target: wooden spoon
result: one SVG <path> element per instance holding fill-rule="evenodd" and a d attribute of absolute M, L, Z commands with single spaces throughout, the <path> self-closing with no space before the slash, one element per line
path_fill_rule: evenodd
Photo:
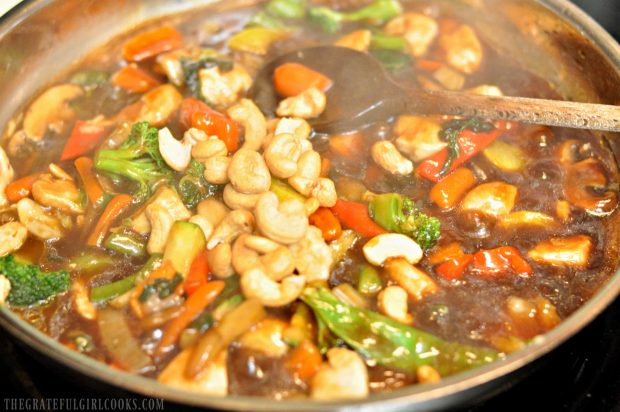
<path fill-rule="evenodd" d="M 393 82 L 378 60 L 365 53 L 346 48 L 331 46 L 319 46 L 299 50 L 279 56 L 261 69 L 249 94 L 265 114 L 274 114 L 279 99 L 273 87 L 273 71 L 282 64 L 292 62 L 300 63 L 329 77 L 334 83 L 327 92 L 327 107 L 323 114 L 312 121 L 313 128 L 320 132 L 334 133 L 360 129 L 374 122 L 404 113 L 426 115 L 437 114 L 490 119 L 503 119 L 533 124 L 595 130 L 620 131 L 620 106 L 515 97 L 494 97 L 447 91 L 431 91 L 403 87 Z"/>

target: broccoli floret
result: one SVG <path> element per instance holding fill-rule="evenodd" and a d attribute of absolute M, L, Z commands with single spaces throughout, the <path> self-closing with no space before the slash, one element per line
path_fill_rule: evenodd
<path fill-rule="evenodd" d="M 398 0 L 375 0 L 370 4 L 362 8 L 352 12 L 343 12 L 335 11 L 327 7 L 316 7 L 309 10 L 310 20 L 322 28 L 325 32 L 334 33 L 339 30 L 341 23 L 366 20 L 376 24 L 380 24 L 402 13 L 402 6 Z"/>
<path fill-rule="evenodd" d="M 12 254 L 4 257 L 0 258 L 0 274 L 4 275 L 10 282 L 11 288 L 8 298 L 9 304 L 16 306 L 27 306 L 37 304 L 45 303 L 55 296 L 68 290 L 70 285 L 70 278 L 68 272 L 64 271 L 50 272 L 43 272 L 38 266 L 20 263 L 16 262 Z"/>
<path fill-rule="evenodd" d="M 188 208 L 193 209 L 200 201 L 212 196 L 217 192 L 218 186 L 208 183 L 204 177 L 205 165 L 195 160 L 192 160 L 184 176 L 178 181 L 177 188 L 179 193 L 184 203 Z"/>
<path fill-rule="evenodd" d="M 173 177 L 173 172 L 166 164 L 159 151 L 158 130 L 152 127 L 146 122 L 140 122 L 133 125 L 130 135 L 121 145 L 118 149 L 105 149 L 98 152 L 95 161 L 95 168 L 100 171 L 126 178 L 136 183 L 137 187 L 133 193 L 137 201 L 142 201 L 147 199 L 158 185 L 164 182 L 171 181 Z"/>
<path fill-rule="evenodd" d="M 403 218 L 400 224 L 400 232 L 413 238 L 423 249 L 427 249 L 433 246 L 440 236 L 440 222 L 437 218 L 428 216 L 419 210 L 412 199 L 408 198 L 404 198 L 403 203 Z"/>
<path fill-rule="evenodd" d="M 369 210 L 370 214 L 375 221 L 386 230 L 406 235 L 414 239 L 423 249 L 427 249 L 433 246 L 440 236 L 440 222 L 437 218 L 429 216 L 420 211 L 413 200 L 407 197 L 394 193 L 377 195 L 371 202 L 369 206 Z"/>

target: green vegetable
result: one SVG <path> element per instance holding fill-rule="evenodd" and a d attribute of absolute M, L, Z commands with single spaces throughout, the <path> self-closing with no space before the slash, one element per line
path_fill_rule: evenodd
<path fill-rule="evenodd" d="M 290 326 L 285 329 L 283 333 L 283 340 L 288 344 L 292 346 L 297 346 L 305 340 L 312 340 L 314 327 L 313 316 L 312 312 L 306 304 L 300 302 L 296 304 L 295 311 L 292 316 L 290 322 Z"/>
<path fill-rule="evenodd" d="M 201 100 L 206 101 L 205 97 L 202 94 L 199 76 L 199 71 L 202 69 L 207 69 L 215 67 L 218 67 L 221 72 L 226 72 L 232 70 L 233 66 L 233 62 L 224 58 L 217 52 L 211 49 L 203 49 L 197 59 L 185 58 L 181 58 L 180 62 L 184 74 L 185 82 L 192 95 Z"/>
<path fill-rule="evenodd" d="M 174 277 L 170 279 L 162 278 L 158 278 L 153 280 L 152 282 L 145 285 L 138 299 L 142 303 L 146 302 L 151 296 L 156 295 L 161 299 L 163 299 L 171 295 L 175 291 L 179 284 L 183 281 L 183 277 L 177 273 Z"/>
<path fill-rule="evenodd" d="M 337 32 L 343 22 L 366 21 L 379 25 L 396 16 L 400 15 L 403 10 L 399 0 L 375 0 L 370 4 L 353 12 L 343 12 L 335 11 L 327 7 L 314 7 L 309 10 L 309 14 L 310 20 L 326 32 L 333 33 Z"/>
<path fill-rule="evenodd" d="M 389 71 L 392 72 L 396 72 L 404 68 L 412 63 L 412 58 L 407 54 L 399 51 L 387 49 L 374 49 L 369 52 Z"/>
<path fill-rule="evenodd" d="M 440 135 L 440 137 L 448 142 L 448 158 L 446 162 L 443 166 L 439 174 L 440 176 L 444 176 L 450 169 L 453 163 L 460 155 L 461 151 L 458 136 L 466 130 L 470 130 L 476 133 L 487 132 L 491 131 L 494 127 L 493 123 L 486 122 L 479 118 L 471 118 L 467 119 L 457 119 L 444 123 Z"/>
<path fill-rule="evenodd" d="M 104 247 L 108 250 L 121 254 L 134 257 L 141 257 L 146 255 L 146 245 L 144 240 L 133 234 L 120 232 L 122 233 L 111 233 L 104 242 Z"/>
<path fill-rule="evenodd" d="M 192 263 L 195 258 L 200 252 L 206 248 L 206 240 L 203 231 L 198 225 L 188 222 L 177 221 L 173 225 L 167 240 L 163 258 L 170 261 L 177 272 L 181 274 L 183 278 L 186 278 Z"/>
<path fill-rule="evenodd" d="M 150 273 L 161 266 L 163 260 L 161 254 L 153 254 L 149 259 L 142 267 L 139 271 L 120 280 L 107 284 L 92 288 L 90 296 L 92 302 L 97 303 L 109 300 L 124 294 L 132 289 L 138 281 L 142 280 Z"/>
<path fill-rule="evenodd" d="M 329 330 L 366 358 L 387 367 L 413 372 L 421 365 L 431 365 L 443 376 L 465 370 L 491 362 L 499 358 L 498 353 L 490 349 L 466 345 L 454 342 L 447 342 L 433 335 L 412 327 L 400 323 L 373 311 L 361 309 L 342 303 L 326 289 L 306 288 L 300 298 L 313 309 L 316 317 L 326 324 Z"/>
<path fill-rule="evenodd" d="M 331 348 L 336 347 L 340 347 L 345 345 L 344 341 L 340 339 L 335 335 L 331 331 L 328 327 L 325 321 L 320 317 L 316 316 L 317 328 L 317 343 L 321 354 L 325 354 Z"/>
<path fill-rule="evenodd" d="M 237 294 L 226 299 L 220 303 L 216 306 L 212 313 L 214 319 L 218 321 L 222 319 L 225 315 L 241 304 L 244 300 L 243 294 Z"/>
<path fill-rule="evenodd" d="M 367 265 L 363 265 L 361 269 L 357 288 L 359 292 L 365 295 L 374 295 L 381 291 L 383 287 L 383 283 L 380 276 L 379 272 L 373 266 Z"/>
<path fill-rule="evenodd" d="M 121 145 L 118 149 L 105 149 L 98 152 L 95 159 L 95 168 L 100 171 L 126 178 L 136 183 L 137 187 L 132 193 L 138 201 L 145 201 L 161 183 L 171 181 L 173 177 L 173 172 L 166 164 L 159 151 L 158 130 L 152 127 L 146 122 L 140 122 L 133 125 L 130 135 Z"/>
<path fill-rule="evenodd" d="M 303 203 L 307 200 L 306 198 L 294 189 L 286 182 L 276 178 L 272 177 L 270 189 L 273 193 L 275 193 L 281 203 L 282 202 L 294 199 L 298 200 Z"/>
<path fill-rule="evenodd" d="M 265 7 L 265 10 L 272 15 L 276 17 L 292 19 L 300 19 L 305 16 L 306 8 L 306 0 L 270 0 Z"/>
<path fill-rule="evenodd" d="M 430 249 L 440 236 L 440 222 L 437 218 L 426 215 L 417 208 L 414 201 L 407 197 L 394 193 L 377 195 L 369 204 L 369 212 L 374 221 L 388 231 L 398 233 L 404 234 L 412 238 L 424 249 Z"/>
<path fill-rule="evenodd" d="M 270 14 L 265 11 L 261 11 L 255 14 L 245 27 L 261 27 L 273 29 L 278 29 L 285 28 L 285 24 L 278 18 Z"/>
<path fill-rule="evenodd" d="M 115 259 L 108 255 L 96 252 L 84 252 L 72 259 L 69 266 L 71 270 L 83 273 L 91 273 L 100 272 L 111 266 L 115 263 Z"/>
<path fill-rule="evenodd" d="M 407 47 L 406 41 L 403 37 L 386 35 L 382 33 L 376 32 L 372 34 L 370 46 L 371 49 L 378 49 L 391 50 L 401 52 L 405 52 Z"/>
<path fill-rule="evenodd" d="M 68 271 L 44 272 L 37 266 L 16 262 L 14 256 L 8 255 L 0 259 L 0 274 L 4 275 L 9 281 L 11 285 L 11 289 L 8 298 L 8 303 L 15 306 L 26 306 L 45 303 L 57 295 L 68 290 L 70 285 L 70 277 Z"/>
<path fill-rule="evenodd" d="M 180 196 L 186 206 L 191 209 L 195 208 L 199 202 L 214 195 L 219 190 L 219 186 L 210 184 L 204 177 L 205 168 L 204 164 L 192 159 L 189 166 L 184 175 L 177 183 L 177 189 Z"/>
<path fill-rule="evenodd" d="M 205 332 L 208 329 L 214 324 L 216 320 L 215 313 L 218 312 L 222 317 L 237 306 L 241 302 L 235 302 L 240 298 L 236 298 L 236 296 L 243 296 L 239 294 L 240 289 L 239 276 L 232 276 L 225 279 L 225 287 L 213 302 L 191 323 L 190 328 L 195 329 L 201 333 Z"/>
<path fill-rule="evenodd" d="M 88 92 L 108 83 L 110 75 L 106 72 L 97 70 L 83 70 L 74 74 L 70 79 L 70 83 L 75 84 L 81 86 Z"/>

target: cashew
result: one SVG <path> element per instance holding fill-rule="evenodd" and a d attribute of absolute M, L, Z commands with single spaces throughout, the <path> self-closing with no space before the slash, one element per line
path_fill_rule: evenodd
<path fill-rule="evenodd" d="M 228 183 L 229 179 L 228 171 L 232 162 L 232 159 L 224 155 L 217 155 L 209 158 L 204 161 L 205 170 L 204 173 L 204 177 L 207 182 L 214 184 L 224 184 Z"/>
<path fill-rule="evenodd" d="M 377 298 L 379 310 L 387 316 L 399 322 L 407 324 L 412 323 L 413 319 L 412 315 L 408 311 L 408 296 L 406 291 L 399 286 L 389 286 L 380 292 Z"/>
<path fill-rule="evenodd" d="M 204 369 L 196 376 L 192 378 L 188 378 L 185 373 L 187 366 L 192 354 L 193 346 L 184 350 L 173 358 L 157 378 L 158 382 L 162 383 L 168 386 L 191 392 L 197 393 L 210 396 L 226 396 L 228 392 L 227 351 L 222 351 L 217 355 L 213 361 L 208 363 Z"/>
<path fill-rule="evenodd" d="M 277 125 L 273 134 L 276 136 L 280 134 L 291 134 L 297 138 L 303 141 L 308 139 L 312 131 L 311 127 L 307 121 L 303 119 L 299 118 L 283 118 L 278 120 Z"/>
<path fill-rule="evenodd" d="M 297 164 L 297 171 L 294 176 L 288 179 L 288 183 L 296 190 L 304 196 L 309 196 L 314 188 L 320 176 L 321 160 L 320 156 L 315 150 L 311 150 L 305 152 L 301 155 Z"/>
<path fill-rule="evenodd" d="M 375 163 L 390 173 L 396 175 L 407 175 L 413 173 L 413 163 L 401 154 L 393 143 L 386 141 L 378 141 L 371 148 L 371 156 Z"/>
<path fill-rule="evenodd" d="M 243 126 L 244 130 L 245 130 L 244 141 L 242 148 L 257 151 L 262 148 L 267 132 L 266 133 L 267 127 L 265 118 L 255 103 L 248 99 L 242 99 L 238 104 L 228 109 L 227 113 L 230 118 Z"/>
<path fill-rule="evenodd" d="M 5 194 L 5 190 L 9 183 L 13 180 L 14 176 L 14 171 L 11 165 L 7 155 L 3 148 L 0 146 L 0 207 L 6 206 L 8 203 L 8 201 Z"/>
<path fill-rule="evenodd" d="M 140 101 L 142 105 L 138 117 L 134 121 L 145 121 L 156 127 L 160 127 L 166 124 L 171 115 L 175 112 L 180 105 L 183 99 L 182 95 L 178 91 L 172 84 L 165 84 L 155 88 L 143 95 Z"/>
<path fill-rule="evenodd" d="M 449 34 L 443 34 L 440 38 L 440 46 L 446 53 L 446 61 L 454 68 L 466 74 L 472 74 L 479 68 L 483 58 L 483 51 L 482 46 L 473 28 L 467 25 L 462 25 Z"/>
<path fill-rule="evenodd" d="M 372 34 L 371 30 L 356 30 L 338 39 L 334 44 L 336 46 L 348 48 L 362 52 L 367 52 L 370 46 Z"/>
<path fill-rule="evenodd" d="M 200 202 L 197 206 L 197 213 L 202 216 L 208 219 L 212 226 L 215 227 L 219 225 L 230 210 L 221 202 L 214 198 L 209 198 Z"/>
<path fill-rule="evenodd" d="M 0 275 L 0 305 L 4 305 L 6 302 L 11 290 L 11 284 L 9 280 L 4 275 Z"/>
<path fill-rule="evenodd" d="M 281 320 L 272 318 L 267 318 L 256 325 L 249 331 L 244 334 L 239 340 L 240 346 L 249 349 L 261 352 L 270 357 L 275 358 L 283 357 L 288 350 L 288 346 L 284 340 L 283 336 L 284 332 L 287 327 L 287 323 Z"/>
<path fill-rule="evenodd" d="M 258 266 L 260 264 L 259 257 L 259 253 L 251 248 L 247 247 L 246 241 L 249 235 L 247 234 L 241 234 L 235 241 L 232 247 L 232 265 L 234 269 L 238 274 L 242 274 L 251 269 Z"/>
<path fill-rule="evenodd" d="M 435 39 L 439 32 L 439 27 L 437 22 L 433 19 L 422 14 L 414 13 L 406 13 L 391 20 L 384 28 L 385 33 L 389 35 L 402 36 L 406 41 L 410 52 L 414 57 L 419 57 L 425 54 Z"/>
<path fill-rule="evenodd" d="M 292 255 L 289 249 L 283 246 L 282 246 L 274 251 L 264 255 L 259 258 L 260 263 L 270 278 L 276 281 L 279 281 L 293 273 L 295 266 Z"/>
<path fill-rule="evenodd" d="M 208 249 L 212 249 L 221 243 L 231 243 L 239 236 L 244 233 L 251 233 L 254 225 L 254 216 L 250 212 L 243 210 L 233 210 L 227 214 L 224 218 L 215 228 L 211 237 L 208 242 L 207 247 Z"/>
<path fill-rule="evenodd" d="M 174 138 L 169 129 L 166 127 L 159 130 L 158 137 L 159 151 L 167 165 L 171 167 L 174 170 L 180 172 L 184 171 L 188 166 L 191 160 L 191 155 L 192 147 L 190 143 L 184 143 Z"/>
<path fill-rule="evenodd" d="M 300 94 L 296 96 L 285 99 L 280 102 L 277 108 L 276 112 L 279 117 L 285 117 L 289 116 L 307 119 L 316 117 L 323 113 L 326 107 L 326 97 L 324 93 L 315 87 L 311 87 Z"/>
<path fill-rule="evenodd" d="M 416 264 L 421 260 L 423 253 L 419 245 L 412 239 L 406 235 L 394 233 L 386 233 L 374 237 L 363 246 L 363 253 L 368 262 L 379 267 L 391 258 L 401 257 L 411 264 Z"/>
<path fill-rule="evenodd" d="M 318 199 L 317 199 L 313 197 L 309 197 L 304 203 L 304 207 L 306 211 L 306 215 L 309 216 L 316 212 L 321 205 Z"/>
<path fill-rule="evenodd" d="M 232 249 L 230 243 L 220 243 L 212 249 L 207 251 L 208 266 L 215 277 L 220 278 L 226 278 L 232 276 L 235 272 L 232 265 Z"/>
<path fill-rule="evenodd" d="M 442 142 L 439 136 L 441 129 L 439 122 L 425 117 L 412 116 L 407 115 L 399 117 L 394 129 L 394 133 L 398 136 L 395 141 L 395 145 L 399 151 L 415 162 L 419 162 L 440 151 L 446 147 L 448 143 Z"/>
<path fill-rule="evenodd" d="M 209 138 L 205 132 L 199 129 L 195 128 L 191 128 L 186 130 L 183 136 L 183 143 L 188 144 L 192 146 L 192 151 L 194 146 L 201 142 L 207 141 Z"/>
<path fill-rule="evenodd" d="M 246 194 L 236 191 L 231 184 L 227 184 L 224 189 L 223 194 L 223 199 L 226 205 L 232 209 L 237 209 L 252 210 L 255 206 L 258 200 L 259 194 Z"/>
<path fill-rule="evenodd" d="M 62 237 L 63 231 L 60 222 L 57 218 L 51 216 L 37 203 L 30 199 L 26 198 L 21 200 L 17 204 L 17 210 L 20 222 L 27 228 L 30 233 L 41 240 L 48 240 Z"/>
<path fill-rule="evenodd" d="M 225 143 L 221 140 L 215 136 L 210 136 L 205 140 L 197 142 L 192 148 L 191 154 L 193 158 L 197 160 L 202 162 L 206 160 L 211 157 L 218 156 L 227 156 L 228 150 Z"/>
<path fill-rule="evenodd" d="M 280 203 L 276 195 L 270 191 L 261 195 L 255 207 L 255 213 L 257 226 L 261 233 L 267 237 L 283 244 L 289 244 L 296 243 L 304 237 L 308 228 L 308 218 L 305 213 L 305 209 L 303 204 L 297 200 L 290 200 Z"/>
<path fill-rule="evenodd" d="M 263 157 L 258 152 L 251 150 L 242 148 L 235 153 L 230 164 L 228 171 L 228 176 L 232 185 L 237 191 L 248 194 L 259 194 L 268 191 L 271 184 L 271 175 Z"/>
<path fill-rule="evenodd" d="M 151 231 L 147 246 L 148 254 L 163 253 L 170 232 L 175 220 L 166 208 L 158 204 L 151 204 L 145 209 L 146 216 L 149 221 L 151 227 Z"/>
<path fill-rule="evenodd" d="M 332 207 L 336 204 L 337 200 L 337 195 L 334 183 L 331 179 L 327 178 L 319 178 L 316 184 L 311 193 L 312 196 L 318 200 L 320 206 L 325 207 Z"/>
<path fill-rule="evenodd" d="M 385 268 L 388 275 L 402 287 L 414 301 L 420 301 L 429 295 L 436 293 L 438 289 L 436 282 L 425 273 L 402 258 L 394 258 L 388 260 L 385 264 Z"/>
<path fill-rule="evenodd" d="M 97 312 L 96 309 L 90 300 L 88 292 L 84 285 L 79 281 L 73 282 L 71 287 L 72 299 L 73 305 L 76 311 L 83 319 L 88 320 L 95 320 Z"/>
<path fill-rule="evenodd" d="M 44 206 L 55 208 L 62 211 L 71 213 L 80 214 L 84 212 L 83 207 L 79 204 L 80 194 L 78 188 L 72 181 L 64 180 L 53 180 L 51 176 L 47 174 L 40 177 L 32 186 L 32 195 L 34 200 Z"/>
<path fill-rule="evenodd" d="M 488 96 L 500 97 L 504 95 L 502 91 L 499 87 L 492 85 L 485 84 L 466 90 L 466 91 L 473 94 Z"/>
<path fill-rule="evenodd" d="M 252 79 L 247 71 L 236 63 L 231 71 L 222 72 L 217 66 L 210 68 L 199 70 L 199 77 L 202 95 L 209 101 L 221 108 L 226 107 L 236 102 L 243 93 L 251 87 L 252 83 Z"/>
<path fill-rule="evenodd" d="M 259 267 L 255 267 L 245 272 L 241 277 L 241 290 L 247 299 L 256 298 L 264 305 L 270 307 L 278 307 L 288 305 L 297 299 L 301 293 L 306 283 L 305 277 L 301 275 L 292 275 L 285 278 L 280 282 L 275 281 L 269 277 L 265 270 Z"/>
<path fill-rule="evenodd" d="M 538 244 L 528 252 L 528 257 L 539 263 L 548 264 L 555 266 L 586 268 L 588 264 L 589 256 L 593 246 L 591 237 L 584 235 L 573 235 L 573 236 L 557 238 L 551 238 Z"/>
<path fill-rule="evenodd" d="M 365 364 L 362 358 L 355 352 L 351 350 L 343 348 L 332 348 L 327 352 L 328 364 L 324 364 L 312 380 L 311 385 L 311 398 L 319 400 L 360 399 L 366 398 L 369 392 L 368 385 L 368 372 Z"/>
<path fill-rule="evenodd" d="M 503 182 L 490 182 L 479 185 L 470 191 L 463 199 L 460 206 L 461 211 L 480 211 L 488 215 L 499 217 L 506 215 L 513 209 L 517 195 L 517 187 Z"/>
<path fill-rule="evenodd" d="M 28 236 L 28 230 L 24 225 L 18 222 L 8 222 L 0 227 L 0 257 L 5 256 L 20 249 L 25 242 Z"/>
<path fill-rule="evenodd" d="M 59 166 L 54 163 L 51 163 L 48 168 L 49 172 L 53 175 L 52 176 L 60 180 L 64 180 L 73 182 L 73 178 L 65 171 Z"/>
<path fill-rule="evenodd" d="M 148 202 L 146 206 L 157 204 L 167 211 L 172 217 L 174 221 L 183 221 L 189 219 L 193 214 L 188 210 L 179 196 L 174 190 L 166 186 L 161 186 Z M 145 212 L 146 209 L 141 209 L 139 213 L 131 217 L 131 229 L 140 234 L 145 235 L 149 234 L 151 230 L 151 226 Z"/>
<path fill-rule="evenodd" d="M 272 174 L 280 178 L 288 178 L 294 175 L 297 170 L 297 163 L 301 155 L 301 144 L 299 139 L 290 134 L 279 134 L 272 139 L 263 154 L 267 165 Z"/>
<path fill-rule="evenodd" d="M 303 239 L 289 247 L 294 259 L 295 267 L 299 273 L 305 276 L 309 282 L 320 280 L 325 281 L 329 278 L 330 270 L 333 261 L 332 250 L 324 241 L 321 230 L 313 226 L 309 226 Z"/>
<path fill-rule="evenodd" d="M 280 247 L 280 244 L 270 239 L 260 236 L 252 235 L 248 235 L 246 238 L 245 243 L 248 248 L 252 249 L 261 254 L 266 254 L 274 251 Z"/>
<path fill-rule="evenodd" d="M 73 84 L 63 84 L 50 88 L 40 95 L 29 107 L 24 115 L 23 126 L 23 130 L 27 138 L 36 141 L 42 140 L 48 129 L 52 129 L 59 134 L 64 130 L 65 125 L 75 116 L 74 110 L 70 107 L 69 103 L 76 98 L 82 95 L 83 91 L 81 87 Z"/>
<path fill-rule="evenodd" d="M 205 239 L 209 239 L 213 232 L 214 227 L 211 222 L 208 218 L 202 215 L 198 214 L 191 217 L 189 220 L 190 223 L 193 223 L 200 227 L 205 237 Z"/>

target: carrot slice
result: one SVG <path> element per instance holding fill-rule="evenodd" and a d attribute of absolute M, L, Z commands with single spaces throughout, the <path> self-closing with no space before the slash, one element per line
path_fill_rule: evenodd
<path fill-rule="evenodd" d="M 321 207 L 309 217 L 309 222 L 321 230 L 323 237 L 326 242 L 329 242 L 339 238 L 342 233 L 341 224 L 329 208 Z"/>
<path fill-rule="evenodd" d="M 308 340 L 305 340 L 291 352 L 286 362 L 287 369 L 298 378 L 305 381 L 309 381 L 319 370 L 322 364 L 322 357 L 318 348 L 318 347 Z"/>
<path fill-rule="evenodd" d="M 184 310 L 176 318 L 172 319 L 165 329 L 157 348 L 157 353 L 161 354 L 176 342 L 183 331 L 193 320 L 197 316 L 220 294 L 226 284 L 222 281 L 213 281 L 205 284 L 200 287 L 191 295 L 187 299 L 184 304 Z"/>
<path fill-rule="evenodd" d="M 5 190 L 5 194 L 10 203 L 15 203 L 22 199 L 26 198 L 30 196 L 33 184 L 38 180 L 42 173 L 34 173 L 36 174 L 29 175 L 16 180 L 12 182 L 7 186 Z"/>
<path fill-rule="evenodd" d="M 476 176 L 468 168 L 459 168 L 433 186 L 430 192 L 430 199 L 440 207 L 443 209 L 448 209 L 453 207 L 463 196 L 470 189 L 476 184 Z"/>
<path fill-rule="evenodd" d="M 181 47 L 183 43 L 182 35 L 173 27 L 169 25 L 165 25 L 158 28 L 139 34 L 128 41 L 123 45 L 122 52 L 123 58 L 128 61 L 141 61 L 155 56 L 162 53 Z"/>
<path fill-rule="evenodd" d="M 273 79 L 275 88 L 278 94 L 284 97 L 289 97 L 296 96 L 308 89 L 314 87 L 325 92 L 332 84 L 332 80 L 322 74 L 299 63 L 286 63 L 277 67 L 274 71 L 274 75 Z"/>
<path fill-rule="evenodd" d="M 161 84 L 161 82 L 150 74 L 137 66 L 136 64 L 132 63 L 120 69 L 111 77 L 111 83 L 127 91 L 137 93 L 143 93 Z"/>
<path fill-rule="evenodd" d="M 124 194 L 120 194 L 111 199 L 99 219 L 94 229 L 87 240 L 87 245 L 99 247 L 108 231 L 113 223 L 131 204 L 133 200 L 131 196 Z"/>
<path fill-rule="evenodd" d="M 90 202 L 94 205 L 98 205 L 103 199 L 104 195 L 104 191 L 96 176 L 93 171 L 93 160 L 87 157 L 81 157 L 75 160 L 74 164 L 84 186 L 85 191 Z"/>

